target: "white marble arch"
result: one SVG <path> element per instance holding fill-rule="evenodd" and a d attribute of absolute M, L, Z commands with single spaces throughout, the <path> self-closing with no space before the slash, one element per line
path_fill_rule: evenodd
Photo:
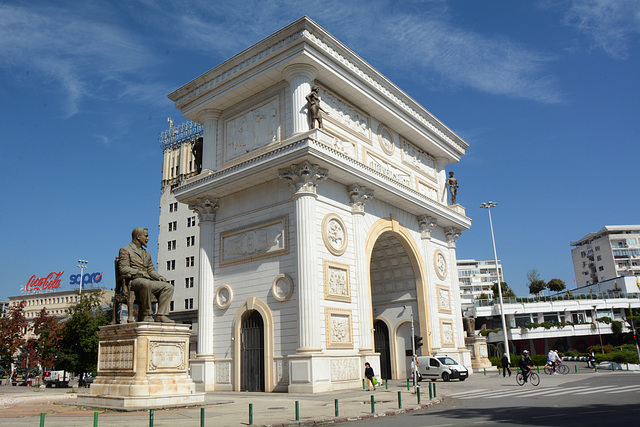
<path fill-rule="evenodd" d="M 398 240 L 405 250 L 412 266 L 416 284 L 417 302 L 419 316 L 418 317 L 419 331 L 430 331 L 429 324 L 429 308 L 427 298 L 427 281 L 425 273 L 425 269 L 420 252 L 419 247 L 412 237 L 408 229 L 401 225 L 392 214 L 389 219 L 384 218 L 377 221 L 373 224 L 366 237 L 366 254 L 367 264 L 366 269 L 368 277 L 367 283 L 368 303 L 371 325 L 373 325 L 373 317 L 371 287 L 371 279 L 370 274 L 372 253 L 377 239 L 384 233 L 390 233 Z M 425 348 L 423 348 L 424 354 L 431 354 L 432 345 L 430 334 L 423 333 L 426 339 Z"/>
<path fill-rule="evenodd" d="M 245 313 L 255 310 L 262 316 L 264 329 L 264 346 L 265 392 L 272 392 L 276 385 L 274 370 L 274 323 L 271 311 L 266 303 L 255 297 L 249 297 L 239 308 L 236 313 L 233 320 L 233 336 L 234 340 L 233 345 L 233 384 L 232 386 L 234 391 L 241 391 L 241 359 L 240 355 L 241 351 L 241 334 L 242 318 Z"/>

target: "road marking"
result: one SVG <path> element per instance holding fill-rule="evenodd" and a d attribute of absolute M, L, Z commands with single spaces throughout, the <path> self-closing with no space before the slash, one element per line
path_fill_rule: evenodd
<path fill-rule="evenodd" d="M 618 390 L 606 392 L 609 394 L 612 394 L 628 392 L 636 391 L 640 390 L 640 386 L 636 386 L 638 385 L 634 386 L 620 387 Z"/>
<path fill-rule="evenodd" d="M 472 390 L 450 394 L 446 395 L 449 397 L 454 397 L 466 395 L 475 393 L 490 390 L 488 389 L 475 389 L 477 390 Z"/>
<path fill-rule="evenodd" d="M 573 393 L 576 395 L 584 395 L 598 393 L 602 392 L 603 393 L 618 389 L 618 387 L 616 386 L 604 386 L 600 387 L 592 388 L 591 389 L 587 391 Z"/>

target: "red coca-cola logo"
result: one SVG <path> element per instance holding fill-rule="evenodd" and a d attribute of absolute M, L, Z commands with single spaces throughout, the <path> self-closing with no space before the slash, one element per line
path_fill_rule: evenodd
<path fill-rule="evenodd" d="M 50 273 L 47 277 L 41 278 L 37 278 L 35 274 L 31 277 L 26 285 L 26 291 L 53 289 L 59 288 L 61 284 L 60 278 L 65 271 L 55 272 Z"/>

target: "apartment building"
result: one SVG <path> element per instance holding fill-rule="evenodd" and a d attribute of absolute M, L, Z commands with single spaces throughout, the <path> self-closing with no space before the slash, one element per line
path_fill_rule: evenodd
<path fill-rule="evenodd" d="M 498 279 L 495 260 L 481 260 L 467 259 L 465 260 L 457 260 L 457 267 L 462 306 L 468 306 L 473 304 L 474 300 L 478 299 L 483 294 L 492 297 L 493 293 L 492 289 L 493 283 L 497 283 Z M 502 267 L 498 259 L 498 270 L 502 281 L 504 281 Z"/>

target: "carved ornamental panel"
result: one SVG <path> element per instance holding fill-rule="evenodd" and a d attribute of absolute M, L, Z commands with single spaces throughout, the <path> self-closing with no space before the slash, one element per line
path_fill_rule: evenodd
<path fill-rule="evenodd" d="M 113 342 L 99 342 L 99 362 L 98 371 L 99 373 L 110 372 L 126 372 L 133 373 L 135 368 L 134 364 L 135 356 L 135 340 L 123 340 L 125 341 Z"/>
<path fill-rule="evenodd" d="M 341 264 L 325 260 L 323 263 L 324 279 L 324 291 L 325 299 L 329 300 L 345 302 L 351 302 L 351 291 L 349 266 L 345 264 Z"/>
<path fill-rule="evenodd" d="M 281 217 L 221 233 L 220 238 L 220 266 L 222 267 L 277 256 L 288 253 L 289 252 L 287 235 L 288 235 L 287 217 Z"/>
<path fill-rule="evenodd" d="M 328 349 L 353 348 L 352 321 L 352 314 L 351 310 L 345 310 L 329 308 L 325 308 L 326 336 L 326 344 Z"/>
<path fill-rule="evenodd" d="M 255 150 L 266 146 L 279 140 L 279 101 L 277 97 L 262 105 L 241 114 L 225 122 L 224 162 L 229 162 Z"/>
<path fill-rule="evenodd" d="M 186 341 L 149 341 L 149 362 L 148 371 L 151 372 L 157 371 L 162 372 L 179 372 L 186 371 L 188 358 L 186 345 Z"/>

